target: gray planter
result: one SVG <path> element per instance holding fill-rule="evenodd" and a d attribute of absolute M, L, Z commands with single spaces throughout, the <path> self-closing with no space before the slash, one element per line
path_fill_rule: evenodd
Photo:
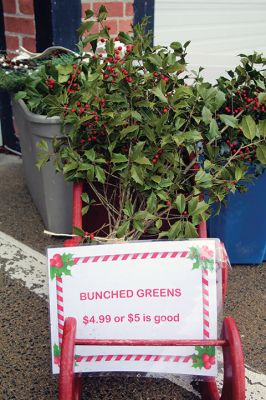
<path fill-rule="evenodd" d="M 36 165 L 38 149 L 36 144 L 42 139 L 46 140 L 50 149 L 52 149 L 52 138 L 55 136 L 61 136 L 59 117 L 47 117 L 31 113 L 28 109 L 23 101 L 13 101 L 13 113 L 21 147 L 24 173 L 28 188 L 34 203 L 40 214 L 46 229 L 55 233 L 71 233 L 72 229 L 72 184 L 65 182 L 62 175 L 56 172 L 51 162 L 48 163 L 39 171 Z"/>

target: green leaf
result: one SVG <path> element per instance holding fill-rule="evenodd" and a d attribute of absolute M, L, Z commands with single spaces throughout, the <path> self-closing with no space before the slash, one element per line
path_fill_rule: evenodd
<path fill-rule="evenodd" d="M 90 206 L 89 205 L 85 205 L 87 206 L 82 207 L 82 216 L 86 214 L 87 214 L 87 213 L 89 210 Z"/>
<path fill-rule="evenodd" d="M 235 178 L 238 182 L 243 176 L 243 172 L 242 169 L 238 166 L 236 166 L 235 173 Z"/>
<path fill-rule="evenodd" d="M 54 356 L 59 357 L 60 355 L 60 347 L 56 344 L 54 344 L 53 349 Z"/>
<path fill-rule="evenodd" d="M 144 141 L 142 141 L 138 142 L 138 143 L 134 145 L 132 153 L 132 160 L 135 161 L 135 159 L 136 159 L 142 156 L 143 150 L 145 143 Z"/>
<path fill-rule="evenodd" d="M 94 149 L 91 149 L 84 151 L 84 154 L 87 159 L 92 162 L 94 162 L 96 157 L 96 153 L 95 153 Z"/>
<path fill-rule="evenodd" d="M 153 143 L 156 143 L 155 131 L 147 125 L 146 124 L 143 128 L 144 132 L 149 140 Z"/>
<path fill-rule="evenodd" d="M 85 10 L 85 17 L 86 15 L 85 19 L 89 19 L 89 18 L 93 17 L 94 14 L 92 10 L 88 9 L 89 10 Z"/>
<path fill-rule="evenodd" d="M 222 91 L 218 90 L 215 97 L 215 111 L 220 109 L 225 102 L 225 95 Z"/>
<path fill-rule="evenodd" d="M 94 45 L 94 49 L 93 49 L 95 52 L 95 44 L 93 42 L 97 41 L 98 38 L 99 38 L 99 34 L 98 33 L 92 34 L 86 36 L 83 40 L 84 47 L 85 46 L 89 43 L 90 43 Z M 96 43 L 96 48 L 97 46 L 97 42 Z"/>
<path fill-rule="evenodd" d="M 85 237 L 85 233 L 82 229 L 77 227 L 73 227 L 73 233 L 78 236 L 83 237 Z"/>
<path fill-rule="evenodd" d="M 82 193 L 81 197 L 83 202 L 89 204 L 90 202 L 90 200 L 88 195 L 85 191 L 84 193 Z"/>
<path fill-rule="evenodd" d="M 190 215 L 194 215 L 193 214 L 197 207 L 198 201 L 198 197 L 193 197 L 190 201 L 189 199 L 188 206 L 188 211 Z"/>
<path fill-rule="evenodd" d="M 112 155 L 111 162 L 115 164 L 119 163 L 123 163 L 128 162 L 128 158 L 123 154 L 119 153 L 113 153 Z"/>
<path fill-rule="evenodd" d="M 100 166 L 95 166 L 95 175 L 97 179 L 100 183 L 104 183 L 106 179 L 105 173 L 103 168 L 99 167 Z"/>
<path fill-rule="evenodd" d="M 179 194 L 176 198 L 174 204 L 175 202 L 175 206 L 176 205 L 179 212 L 181 215 L 185 210 L 186 206 L 186 202 L 184 194 Z"/>
<path fill-rule="evenodd" d="M 125 235 L 129 229 L 130 225 L 130 221 L 124 221 L 119 227 L 116 233 L 117 238 L 121 238 L 125 236 Z"/>
<path fill-rule="evenodd" d="M 180 117 L 176 117 L 175 123 L 175 127 L 177 131 L 178 130 L 184 125 L 186 121 L 185 119 Z"/>
<path fill-rule="evenodd" d="M 255 122 L 253 118 L 249 115 L 245 116 L 244 116 L 240 124 L 240 128 L 242 129 L 244 135 L 247 139 L 252 140 L 255 138 L 257 131 L 256 123 Z"/>
<path fill-rule="evenodd" d="M 134 161 L 134 163 L 142 165 L 152 165 L 148 158 L 144 156 L 140 157 L 136 157 L 133 161 Z"/>
<path fill-rule="evenodd" d="M 263 93 L 259 93 L 258 98 L 259 102 L 262 103 L 260 102 L 265 102 L 266 100 L 266 93 L 265 92 Z"/>
<path fill-rule="evenodd" d="M 122 131 L 120 133 L 120 138 L 122 139 L 127 136 L 128 133 L 137 132 L 139 130 L 139 126 L 137 125 L 131 125 L 126 128 L 122 129 Z"/>
<path fill-rule="evenodd" d="M 39 170 L 48 162 L 50 157 L 49 158 L 49 154 L 39 154 L 38 157 L 36 164 L 36 166 Z"/>
<path fill-rule="evenodd" d="M 256 152 L 257 158 L 262 164 L 266 165 L 266 145 L 260 144 L 257 147 Z"/>
<path fill-rule="evenodd" d="M 149 55 L 148 59 L 150 62 L 151 63 L 159 67 L 162 67 L 162 59 L 158 54 L 154 54 L 150 56 Z"/>
<path fill-rule="evenodd" d="M 58 72 L 59 75 L 67 75 L 67 76 L 71 74 L 73 70 L 72 64 L 71 66 L 70 64 L 64 65 L 60 64 L 56 66 L 56 68 Z"/>
<path fill-rule="evenodd" d="M 208 134 L 208 138 L 210 139 L 214 139 L 219 137 L 220 135 L 218 127 L 216 120 L 212 119 L 210 125 L 209 133 Z"/>
<path fill-rule="evenodd" d="M 133 216 L 134 211 L 133 207 L 133 203 L 132 205 L 131 201 L 127 200 L 129 201 L 126 201 L 125 206 L 123 210 L 126 216 L 127 215 L 129 217 Z"/>
<path fill-rule="evenodd" d="M 182 229 L 182 225 L 181 221 L 177 221 L 171 226 L 168 232 L 168 237 L 173 240 L 178 238 Z"/>
<path fill-rule="evenodd" d="M 44 140 L 40 140 L 37 144 L 37 148 L 45 152 L 48 152 L 49 150 L 47 141 Z"/>
<path fill-rule="evenodd" d="M 204 106 L 202 110 L 202 117 L 203 121 L 205 124 L 209 124 L 211 122 L 212 118 L 212 114 L 210 110 L 205 106 Z"/>
<path fill-rule="evenodd" d="M 170 44 L 170 48 L 172 48 L 174 50 L 179 50 L 181 49 L 182 51 L 182 44 L 179 42 L 173 42 Z"/>
<path fill-rule="evenodd" d="M 155 104 L 154 102 L 148 101 L 146 100 L 142 100 L 144 101 L 139 101 L 135 103 L 135 105 L 136 107 L 140 107 L 153 108 Z"/>
<path fill-rule="evenodd" d="M 142 121 L 142 117 L 139 112 L 135 111 L 131 111 L 131 113 L 130 113 L 132 118 L 140 122 Z"/>
<path fill-rule="evenodd" d="M 15 99 L 18 100 L 23 99 L 27 97 L 27 92 L 23 91 L 19 91 L 15 96 Z"/>
<path fill-rule="evenodd" d="M 196 227 L 189 221 L 184 221 L 185 227 L 185 237 L 188 238 L 194 238 L 198 237 L 198 235 Z"/>
<path fill-rule="evenodd" d="M 157 175 L 153 175 L 151 178 L 151 180 L 158 184 L 160 184 L 161 180 L 162 180 L 161 176 Z"/>
<path fill-rule="evenodd" d="M 142 168 L 136 165 L 133 165 L 131 169 L 131 176 L 133 180 L 137 183 L 141 184 L 141 186 L 144 182 L 144 179 L 143 172 Z"/>
<path fill-rule="evenodd" d="M 87 178 L 89 182 L 92 182 L 94 179 L 95 169 L 93 165 L 88 165 L 87 170 Z"/>
<path fill-rule="evenodd" d="M 162 225 L 162 219 L 158 219 L 155 223 L 156 228 L 159 230 L 161 229 Z"/>
<path fill-rule="evenodd" d="M 73 162 L 71 162 L 64 165 L 63 169 L 63 173 L 65 174 L 70 171 L 76 170 L 78 168 L 79 164 L 75 161 Z"/>
<path fill-rule="evenodd" d="M 224 114 L 220 114 L 220 116 L 219 116 L 221 121 L 227 126 L 229 126 L 233 128 L 237 127 L 238 123 L 237 118 L 236 118 L 233 116 Z"/>
<path fill-rule="evenodd" d="M 260 120 L 258 125 L 258 129 L 260 137 L 265 138 L 266 138 L 266 119 L 262 120 Z"/>
<path fill-rule="evenodd" d="M 98 21 L 100 22 L 104 20 L 106 20 L 107 16 L 108 16 L 108 12 L 106 7 L 102 5 L 99 8 L 99 9 L 97 17 Z"/>
<path fill-rule="evenodd" d="M 157 97 L 163 102 L 168 104 L 168 100 L 167 99 L 163 93 L 159 86 L 155 87 L 153 90 L 152 88 L 152 93 Z"/>
<path fill-rule="evenodd" d="M 77 30 L 77 31 L 80 36 L 84 34 L 86 30 L 87 31 L 90 31 L 94 25 L 96 23 L 93 21 L 85 21 L 87 22 L 83 22 Z"/>
<path fill-rule="evenodd" d="M 212 176 L 210 173 L 206 173 L 204 170 L 200 169 L 195 176 L 195 181 L 197 185 L 204 188 L 208 188 L 212 187 Z"/>
<path fill-rule="evenodd" d="M 140 232 L 144 232 L 144 223 L 142 221 L 138 220 L 135 220 L 134 218 L 133 224 L 134 228 L 138 231 Z"/>
<path fill-rule="evenodd" d="M 147 201 L 147 211 L 151 213 L 152 213 L 156 210 L 157 206 L 157 199 L 156 195 L 152 192 L 149 197 Z"/>
<path fill-rule="evenodd" d="M 133 38 L 128 34 L 124 32 L 119 32 L 118 36 L 120 41 L 125 44 L 133 44 Z"/>

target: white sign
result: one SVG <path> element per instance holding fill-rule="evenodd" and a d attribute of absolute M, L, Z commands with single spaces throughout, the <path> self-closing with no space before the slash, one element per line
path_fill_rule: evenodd
<path fill-rule="evenodd" d="M 51 335 L 53 354 L 53 373 L 59 373 L 60 353 L 64 321 L 66 317 L 75 317 L 77 321 L 77 338 L 106 339 L 217 339 L 217 277 L 215 260 L 216 241 L 212 239 L 200 240 L 142 242 L 106 245 L 94 245 L 48 249 Z M 154 372 L 214 376 L 218 373 L 214 347 L 189 347 L 75 346 L 75 372 L 122 371 Z"/>

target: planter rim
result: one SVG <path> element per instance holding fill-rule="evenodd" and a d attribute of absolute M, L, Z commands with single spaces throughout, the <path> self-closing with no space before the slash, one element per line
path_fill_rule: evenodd
<path fill-rule="evenodd" d="M 59 124 L 60 122 L 60 117 L 58 116 L 48 117 L 48 116 L 36 114 L 31 112 L 28 108 L 24 101 L 22 99 L 18 100 L 17 101 L 14 97 L 11 101 L 18 104 L 23 110 L 25 114 L 27 120 L 38 123 L 43 124 Z"/>

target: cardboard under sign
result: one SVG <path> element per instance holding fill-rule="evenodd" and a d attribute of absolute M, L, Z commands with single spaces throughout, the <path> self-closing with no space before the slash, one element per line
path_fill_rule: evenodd
<path fill-rule="evenodd" d="M 77 321 L 77 338 L 103 339 L 217 339 L 217 287 L 220 291 L 221 275 L 216 266 L 216 246 L 218 241 L 213 239 L 200 239 L 198 240 L 141 242 L 106 245 L 91 245 L 48 249 L 50 313 L 53 373 L 59 373 L 60 355 L 64 321 L 66 317 L 75 317 Z M 215 347 L 175 347 L 75 346 L 75 372 L 129 371 L 152 372 L 213 376 L 217 375 L 217 364 L 215 356 Z"/>

